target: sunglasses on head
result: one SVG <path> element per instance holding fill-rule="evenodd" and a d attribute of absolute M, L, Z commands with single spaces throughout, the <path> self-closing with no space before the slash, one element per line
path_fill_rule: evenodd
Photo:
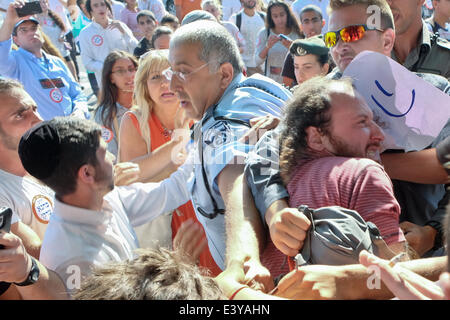
<path fill-rule="evenodd" d="M 376 30 L 382 32 L 385 30 L 373 27 L 369 27 L 366 25 L 352 25 L 343 28 L 337 31 L 330 31 L 324 34 L 324 39 L 325 43 L 328 48 L 334 47 L 337 43 L 339 36 L 343 42 L 353 42 L 362 39 L 366 31 L 371 30 Z"/>

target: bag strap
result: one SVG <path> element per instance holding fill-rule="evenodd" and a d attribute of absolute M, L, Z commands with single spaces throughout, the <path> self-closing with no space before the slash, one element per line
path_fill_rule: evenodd
<path fill-rule="evenodd" d="M 238 28 L 240 32 L 242 20 L 242 12 L 239 12 L 236 16 L 236 25 Z"/>

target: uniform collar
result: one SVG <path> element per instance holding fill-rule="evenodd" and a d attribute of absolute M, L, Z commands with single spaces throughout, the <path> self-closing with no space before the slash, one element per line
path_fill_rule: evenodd
<path fill-rule="evenodd" d="M 233 79 L 222 95 L 217 103 L 209 107 L 208 108 L 203 116 L 201 121 L 197 123 L 201 123 L 201 126 L 205 124 L 207 120 L 213 116 L 214 110 L 228 94 L 230 92 L 234 90 L 238 85 L 241 81 L 242 82 L 246 77 L 241 73 L 236 76 Z"/>

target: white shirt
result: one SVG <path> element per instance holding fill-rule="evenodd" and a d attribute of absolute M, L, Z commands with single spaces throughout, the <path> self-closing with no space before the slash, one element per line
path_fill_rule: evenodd
<path fill-rule="evenodd" d="M 328 31 L 328 19 L 329 21 L 328 15 L 326 10 L 328 6 L 329 2 L 329 0 L 297 0 L 291 5 L 292 10 L 300 22 L 300 13 L 303 8 L 307 5 L 315 5 L 319 7 L 321 9 L 323 18 L 326 22 L 322 30 L 322 34 Z"/>
<path fill-rule="evenodd" d="M 188 201 L 189 197 L 186 185 L 186 173 L 191 173 L 192 169 L 185 171 L 181 170 L 176 171 L 171 177 L 159 183 L 136 183 L 129 186 L 117 187 L 105 196 L 101 212 L 68 205 L 56 200 L 54 213 L 48 227 L 41 249 L 40 260 L 45 266 L 59 274 L 63 280 L 69 292 L 78 289 L 83 277 L 89 275 L 93 266 L 100 266 L 109 262 L 120 261 L 134 258 L 134 252 L 139 246 L 133 227 L 141 225 L 151 220 L 165 212 L 171 211 Z"/>
<path fill-rule="evenodd" d="M 5 206 L 11 208 L 13 212 L 13 216 L 17 215 L 23 223 L 27 225 L 37 233 L 41 240 L 43 240 L 49 221 L 53 211 L 54 203 L 54 192 L 49 188 L 39 183 L 31 177 L 22 177 L 14 175 L 3 170 L 0 170 L 0 206 Z"/>
<path fill-rule="evenodd" d="M 220 21 L 220 22 L 234 38 L 239 48 L 241 48 L 245 51 L 246 46 L 246 42 L 243 36 L 240 32 L 236 25 L 234 23 L 227 21 Z"/>
<path fill-rule="evenodd" d="M 68 32 L 72 30 L 72 25 L 68 17 L 68 11 L 64 6 L 59 0 L 48 0 L 48 4 L 49 8 L 57 14 L 62 20 L 66 28 L 67 33 Z"/>
<path fill-rule="evenodd" d="M 225 21 L 229 20 L 231 16 L 241 10 L 242 6 L 240 0 L 225 0 L 227 1 L 222 1 L 222 20 Z"/>
<path fill-rule="evenodd" d="M 120 20 L 120 15 L 121 11 L 125 8 L 125 5 L 122 3 L 118 1 L 114 0 L 112 0 L 112 4 L 113 16 L 115 20 Z"/>
<path fill-rule="evenodd" d="M 93 21 L 82 30 L 79 36 L 81 56 L 84 65 L 86 69 L 95 72 L 96 77 L 99 87 L 101 87 L 101 77 L 104 60 L 112 50 L 122 50 L 127 51 L 132 54 L 139 41 L 133 36 L 132 32 L 125 23 L 118 21 L 126 32 L 123 34 L 117 29 L 105 29 L 99 24 Z"/>
<path fill-rule="evenodd" d="M 271 78 L 279 83 L 283 83 L 282 75 L 281 73 L 284 65 L 284 61 L 289 49 L 284 46 L 281 41 L 277 41 L 269 50 L 267 54 L 267 59 L 262 59 L 259 55 L 264 49 L 266 45 L 268 37 L 267 34 L 267 29 L 261 29 L 258 35 L 258 39 L 257 46 L 255 54 L 255 60 L 258 65 L 263 64 L 263 70 L 266 69 L 266 76 Z M 288 36 L 291 40 L 295 40 L 299 38 L 299 35 L 293 31 Z M 269 36 L 272 35 L 278 36 L 271 29 Z M 264 68 L 265 61 L 267 61 L 267 66 L 268 67 Z"/>
<path fill-rule="evenodd" d="M 150 10 L 155 16 L 159 23 L 161 20 L 167 12 L 166 11 L 164 5 L 161 0 L 138 0 L 138 8 L 141 10 Z"/>
<path fill-rule="evenodd" d="M 256 48 L 257 38 L 259 30 L 265 27 L 265 22 L 257 12 L 251 17 L 245 14 L 242 9 L 242 16 L 240 32 L 245 40 L 246 45 L 242 55 L 243 60 L 247 68 L 252 67 L 256 67 L 257 65 L 254 57 Z M 236 14 L 233 14 L 229 20 L 235 24 L 236 24 Z"/>

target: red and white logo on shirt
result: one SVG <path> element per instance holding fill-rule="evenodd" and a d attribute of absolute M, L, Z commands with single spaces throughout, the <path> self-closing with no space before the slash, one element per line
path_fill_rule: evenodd
<path fill-rule="evenodd" d="M 51 100 L 57 103 L 60 103 L 62 101 L 63 97 L 63 95 L 60 89 L 59 88 L 55 88 L 51 90 L 49 95 L 50 95 Z"/>
<path fill-rule="evenodd" d="M 91 39 L 92 44 L 95 46 L 101 46 L 103 43 L 103 37 L 100 35 L 94 35 Z"/>
<path fill-rule="evenodd" d="M 110 129 L 106 127 L 102 126 L 102 130 L 101 132 L 102 138 L 106 141 L 104 142 L 108 143 L 113 139 L 114 135 L 113 131 Z"/>

